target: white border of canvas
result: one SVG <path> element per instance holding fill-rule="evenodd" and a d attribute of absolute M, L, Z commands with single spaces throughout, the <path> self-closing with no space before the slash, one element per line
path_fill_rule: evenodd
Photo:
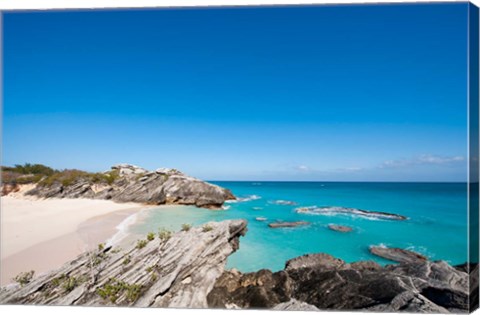
<path fill-rule="evenodd" d="M 27 9 L 51 9 L 84 8 L 113 8 L 164 7 L 193 6 L 227 6 L 250 5 L 271 5 L 294 4 L 323 4 L 376 3 L 391 3 L 440 2 L 451 2 L 457 0 L 437 0 L 433 1 L 423 0 L 391 0 L 387 1 L 369 0 L 271 0 L 153 0 L 66 0 L 62 1 L 56 0 L 6 0 L 0 2 L 0 10 Z M 70 315 L 81 315 L 85 314 L 94 315 L 138 315 L 140 311 L 142 315 L 151 315 L 160 313 L 164 315 L 230 315 L 241 314 L 249 315 L 266 313 L 271 314 L 279 314 L 284 312 L 277 311 L 243 310 L 245 311 L 201 309 L 203 310 L 181 309 L 145 309 L 118 307 L 73 307 L 51 306 L 8 306 L 0 305 L 0 313 L 21 315 L 25 314 L 48 315 L 58 315 L 67 313 Z M 352 315 L 359 314 L 359 312 L 334 312 L 340 315 Z M 288 312 L 287 314 L 292 315 L 305 314 L 305 312 Z M 480 7 L 480 0 L 470 0 L 470 1 Z"/>

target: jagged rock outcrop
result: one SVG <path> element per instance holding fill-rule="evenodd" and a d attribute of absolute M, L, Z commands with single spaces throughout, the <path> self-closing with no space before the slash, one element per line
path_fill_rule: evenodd
<path fill-rule="evenodd" d="M 473 299 L 478 298 L 478 282 L 473 282 L 475 287 L 469 288 L 469 271 L 478 277 L 478 265 L 451 266 L 443 261 L 420 261 L 383 266 L 371 261 L 349 263 L 326 254 L 308 254 L 287 261 L 284 270 L 274 272 L 266 269 L 250 273 L 242 273 L 236 270 L 224 271 L 227 257 L 239 248 L 239 237 L 246 233 L 246 220 L 234 220 L 213 223 L 173 234 L 162 232 L 152 240 L 144 239 L 124 250 L 113 248 L 101 248 L 94 253 L 84 254 L 57 270 L 38 277 L 24 286 L 3 288 L 0 294 L 0 304 L 91 305 L 125 305 L 143 307 L 238 308 L 270 308 L 280 310 L 360 310 L 390 312 L 458 313 L 468 311 Z M 469 292 L 477 292 L 476 296 L 469 297 Z"/>
<path fill-rule="evenodd" d="M 383 258 L 397 262 L 402 262 L 413 263 L 426 261 L 428 258 L 416 252 L 399 248 L 391 248 L 383 246 L 370 246 L 369 250 L 373 254 Z"/>
<path fill-rule="evenodd" d="M 76 198 L 109 199 L 118 202 L 135 202 L 151 204 L 172 204 L 193 205 L 206 208 L 217 209 L 221 207 L 225 201 L 235 199 L 231 191 L 186 175 L 177 170 L 163 168 L 152 171 L 128 164 L 120 164 L 112 167 L 112 171 L 104 173 L 111 182 L 97 181 L 86 175 L 78 176 L 71 180 L 50 180 L 47 185 L 44 180 L 39 182 L 34 189 L 30 190 L 27 194 L 43 198 Z"/>
<path fill-rule="evenodd" d="M 24 286 L 8 288 L 0 293 L 0 303 L 5 304 L 89 305 L 128 305 L 142 307 L 178 307 L 201 308 L 207 307 L 207 295 L 223 272 L 227 257 L 239 248 L 239 239 L 246 231 L 246 220 L 232 220 L 228 221 L 208 223 L 208 228 L 200 227 L 177 233 L 170 237 L 167 232 L 162 234 L 163 241 L 157 236 L 153 241 L 144 240 L 124 250 L 112 248 L 99 249 L 96 253 L 85 254 L 56 270 L 41 276 Z"/>
<path fill-rule="evenodd" d="M 237 272 L 226 271 L 219 279 L 207 298 L 211 307 L 222 308 L 226 305 L 235 305 L 241 308 L 274 308 L 294 310 L 301 310 L 312 307 L 319 309 L 344 310 L 363 310 L 397 312 L 401 311 L 439 313 L 468 311 L 468 274 L 453 267 L 442 261 L 433 262 L 429 261 L 391 265 L 384 267 L 369 261 L 350 264 L 326 254 L 314 254 L 299 257 L 288 261 L 284 270 L 273 273 L 267 270 L 244 274 Z"/>

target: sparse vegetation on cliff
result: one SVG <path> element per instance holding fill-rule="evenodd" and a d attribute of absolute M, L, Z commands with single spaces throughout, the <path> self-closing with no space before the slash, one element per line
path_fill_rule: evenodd
<path fill-rule="evenodd" d="M 213 227 L 207 224 L 203 226 L 202 229 L 203 232 L 209 232 L 213 230 Z"/>
<path fill-rule="evenodd" d="M 105 300 L 109 300 L 111 303 L 115 303 L 124 293 L 125 297 L 128 302 L 135 302 L 139 297 L 141 292 L 142 286 L 135 284 L 129 284 L 123 281 L 119 280 L 115 278 L 111 278 L 107 283 L 100 288 L 97 289 L 97 293 L 101 298 Z"/>
<path fill-rule="evenodd" d="M 100 183 L 111 185 L 119 176 L 119 172 L 114 170 L 104 173 L 91 173 L 83 171 L 73 169 L 71 170 L 64 170 L 53 174 L 45 178 L 38 183 L 41 186 L 51 186 L 56 183 L 60 183 L 64 186 L 69 186 L 83 180 L 87 183 L 92 184 L 102 184 Z"/>
<path fill-rule="evenodd" d="M 162 228 L 161 230 L 160 228 L 158 235 L 160 240 L 165 241 L 166 241 L 171 238 L 172 234 L 172 232 L 166 229 Z"/>
<path fill-rule="evenodd" d="M 220 209 L 224 202 L 235 198 L 229 190 L 200 180 L 182 173 L 175 169 L 161 168 L 151 171 L 129 164 L 120 164 L 112 166 L 110 171 L 93 173 L 75 169 L 58 170 L 39 164 L 28 164 L 11 167 L 2 167 L 2 183 L 1 192 L 4 196 L 21 190 L 20 184 L 36 184 L 28 190 L 21 192 L 26 195 L 42 198 L 84 198 L 110 200 L 118 202 L 133 202 L 156 205 L 165 204 L 174 204 L 191 205 L 211 209 Z"/>
<path fill-rule="evenodd" d="M 191 229 L 191 225 L 189 224 L 182 224 L 181 231 L 187 232 L 188 231 Z"/>
<path fill-rule="evenodd" d="M 35 273 L 36 272 L 32 270 L 27 272 L 22 272 L 12 279 L 16 282 L 23 286 L 27 284 L 32 280 Z"/>
<path fill-rule="evenodd" d="M 141 249 L 143 248 L 147 245 L 148 241 L 146 240 L 138 240 L 136 246 L 137 249 Z"/>

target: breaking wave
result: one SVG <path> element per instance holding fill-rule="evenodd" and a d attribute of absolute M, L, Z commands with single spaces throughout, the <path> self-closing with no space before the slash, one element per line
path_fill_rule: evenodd
<path fill-rule="evenodd" d="M 249 195 L 249 196 L 241 198 L 242 197 L 235 199 L 237 200 L 228 200 L 224 202 L 226 203 L 231 203 L 246 202 L 250 201 L 257 200 L 261 199 L 261 196 L 255 195 Z"/>
<path fill-rule="evenodd" d="M 322 207 L 312 206 L 307 207 L 300 207 L 295 209 L 296 213 L 315 215 L 335 216 L 336 215 L 347 215 L 355 217 L 360 217 L 365 218 L 371 220 L 405 220 L 408 218 L 401 215 L 383 212 L 362 210 L 361 209 L 340 207 L 336 206 L 326 206 Z"/>

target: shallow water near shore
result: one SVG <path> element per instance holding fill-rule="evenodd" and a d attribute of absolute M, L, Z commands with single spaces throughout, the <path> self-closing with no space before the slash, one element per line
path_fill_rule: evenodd
<path fill-rule="evenodd" d="M 393 263 L 368 253 L 369 245 L 383 245 L 414 250 L 434 260 L 445 260 L 452 264 L 459 264 L 467 261 L 467 198 L 466 183 L 377 183 L 301 182 L 213 182 L 229 189 L 240 199 L 234 202 L 225 203 L 226 210 L 215 211 L 188 206 L 162 206 L 146 210 L 141 219 L 135 224 L 128 227 L 130 232 L 141 235 L 163 228 L 178 231 L 184 223 L 197 225 L 212 221 L 220 221 L 230 219 L 248 219 L 248 232 L 240 241 L 240 249 L 228 258 L 227 268 L 235 268 L 243 272 L 255 271 L 265 267 L 274 271 L 283 269 L 286 260 L 308 253 L 327 253 L 349 262 L 364 260 L 373 260 L 382 264 Z M 392 213 L 409 217 L 404 221 L 390 220 L 328 212 L 317 214 L 295 212 L 297 208 L 310 206 L 334 206 Z M 309 221 L 310 225 L 291 228 L 269 228 L 267 224 L 278 221 Z M 347 233 L 336 232 L 328 229 L 328 224 L 337 224 L 352 227 L 354 231 Z M 257 221 L 256 217 L 264 217 L 267 221 Z"/>

